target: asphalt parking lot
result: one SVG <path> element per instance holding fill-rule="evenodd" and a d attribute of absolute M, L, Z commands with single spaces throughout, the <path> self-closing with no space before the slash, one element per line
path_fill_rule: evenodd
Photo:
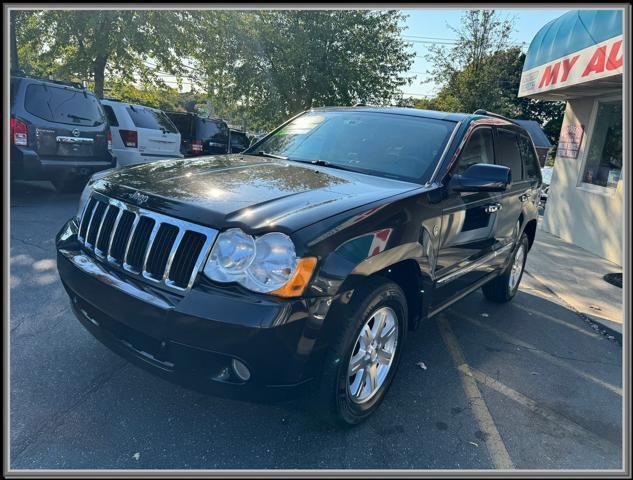
<path fill-rule="evenodd" d="M 262 405 L 220 399 L 189 391 L 152 376 L 113 354 L 83 329 L 71 312 L 56 271 L 54 237 L 61 226 L 75 211 L 79 195 L 58 195 L 48 183 L 13 183 L 11 192 L 10 297 L 10 463 L 12 469 L 160 468 L 180 469 L 305 468 L 406 469 L 621 469 L 622 465 L 622 352 L 621 345 L 596 333 L 575 313 L 569 310 L 527 274 L 513 303 L 500 306 L 487 302 L 479 292 L 474 293 L 409 335 L 400 369 L 388 395 L 376 415 L 358 427 L 343 431 L 322 425 L 297 406 Z"/>

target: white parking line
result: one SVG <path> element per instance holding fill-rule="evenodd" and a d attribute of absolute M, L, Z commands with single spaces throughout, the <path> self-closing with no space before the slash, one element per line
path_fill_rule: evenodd
<path fill-rule="evenodd" d="M 535 401 L 491 377 L 480 371 L 470 366 L 469 371 L 466 375 L 472 375 L 476 381 L 498 392 L 525 407 L 532 412 L 539 415 L 544 418 L 550 423 L 566 431 L 576 438 L 585 439 L 589 436 L 593 438 L 592 447 L 600 447 L 603 452 L 607 453 L 613 450 L 614 446 L 619 448 L 619 445 L 604 438 L 589 430 L 560 414 L 540 405 Z"/>
<path fill-rule="evenodd" d="M 601 335 L 582 327 L 569 323 L 547 314 L 543 313 L 531 308 L 523 306 L 517 303 L 513 303 L 513 307 L 518 308 L 528 313 L 535 315 L 553 322 L 571 329 L 579 333 L 589 336 L 593 338 L 602 338 Z"/>
<path fill-rule="evenodd" d="M 485 443 L 495 468 L 500 469 L 514 469 L 514 466 L 478 386 L 472 375 L 466 362 L 456 337 L 453 333 L 447 319 L 442 315 L 438 317 L 437 322 L 440 332 L 455 365 L 459 372 L 462 385 L 469 402 L 470 407 L 480 430 L 485 433 Z"/>
<path fill-rule="evenodd" d="M 480 321 L 455 311 L 451 311 L 450 314 L 460 318 L 473 324 L 480 328 L 489 332 L 504 340 L 506 342 L 524 348 L 533 354 L 545 359 L 554 364 L 603 387 L 616 394 L 622 397 L 622 389 L 598 378 L 575 367 L 560 358 L 539 349 L 535 346 L 511 336 L 503 332 Z"/>

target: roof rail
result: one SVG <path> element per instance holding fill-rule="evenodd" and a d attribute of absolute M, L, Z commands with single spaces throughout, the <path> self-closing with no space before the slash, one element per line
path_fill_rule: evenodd
<path fill-rule="evenodd" d="M 81 89 L 85 90 L 86 88 L 81 83 L 77 82 L 57 80 L 46 78 L 29 75 L 21 71 L 15 72 L 10 73 L 14 76 L 27 79 L 31 79 L 40 81 L 73 87 L 74 88 Z"/>
<path fill-rule="evenodd" d="M 354 107 L 358 107 L 367 106 L 367 104 L 363 102 L 357 102 L 357 103 L 352 106 Z"/>
<path fill-rule="evenodd" d="M 474 112 L 473 111 L 473 115 L 482 115 L 500 119 L 504 120 L 516 125 L 520 125 L 518 123 L 513 120 L 499 114 L 493 113 L 494 112 L 489 112 L 483 109 L 479 109 Z"/>

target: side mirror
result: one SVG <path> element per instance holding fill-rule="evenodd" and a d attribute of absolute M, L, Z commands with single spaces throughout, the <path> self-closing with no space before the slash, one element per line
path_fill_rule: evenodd
<path fill-rule="evenodd" d="M 511 184 L 511 169 L 505 166 L 479 163 L 472 165 L 461 175 L 456 175 L 450 180 L 449 187 L 451 190 L 459 192 L 501 192 L 506 190 Z"/>

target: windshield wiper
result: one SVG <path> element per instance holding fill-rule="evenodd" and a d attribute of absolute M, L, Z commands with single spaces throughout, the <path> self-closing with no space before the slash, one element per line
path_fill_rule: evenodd
<path fill-rule="evenodd" d="M 317 159 L 318 160 L 304 161 L 304 163 L 309 163 L 314 165 L 343 170 L 348 171 L 354 171 L 352 172 L 358 171 L 352 168 L 345 167 L 338 164 L 332 163 L 325 160 Z"/>
<path fill-rule="evenodd" d="M 282 156 L 263 151 L 259 151 L 253 154 L 253 155 L 257 156 L 261 156 L 265 157 L 278 159 L 283 160 L 288 160 L 288 157 Z"/>
<path fill-rule="evenodd" d="M 67 114 L 68 117 L 77 120 L 82 120 L 91 121 L 92 119 L 75 115 L 73 114 Z"/>

